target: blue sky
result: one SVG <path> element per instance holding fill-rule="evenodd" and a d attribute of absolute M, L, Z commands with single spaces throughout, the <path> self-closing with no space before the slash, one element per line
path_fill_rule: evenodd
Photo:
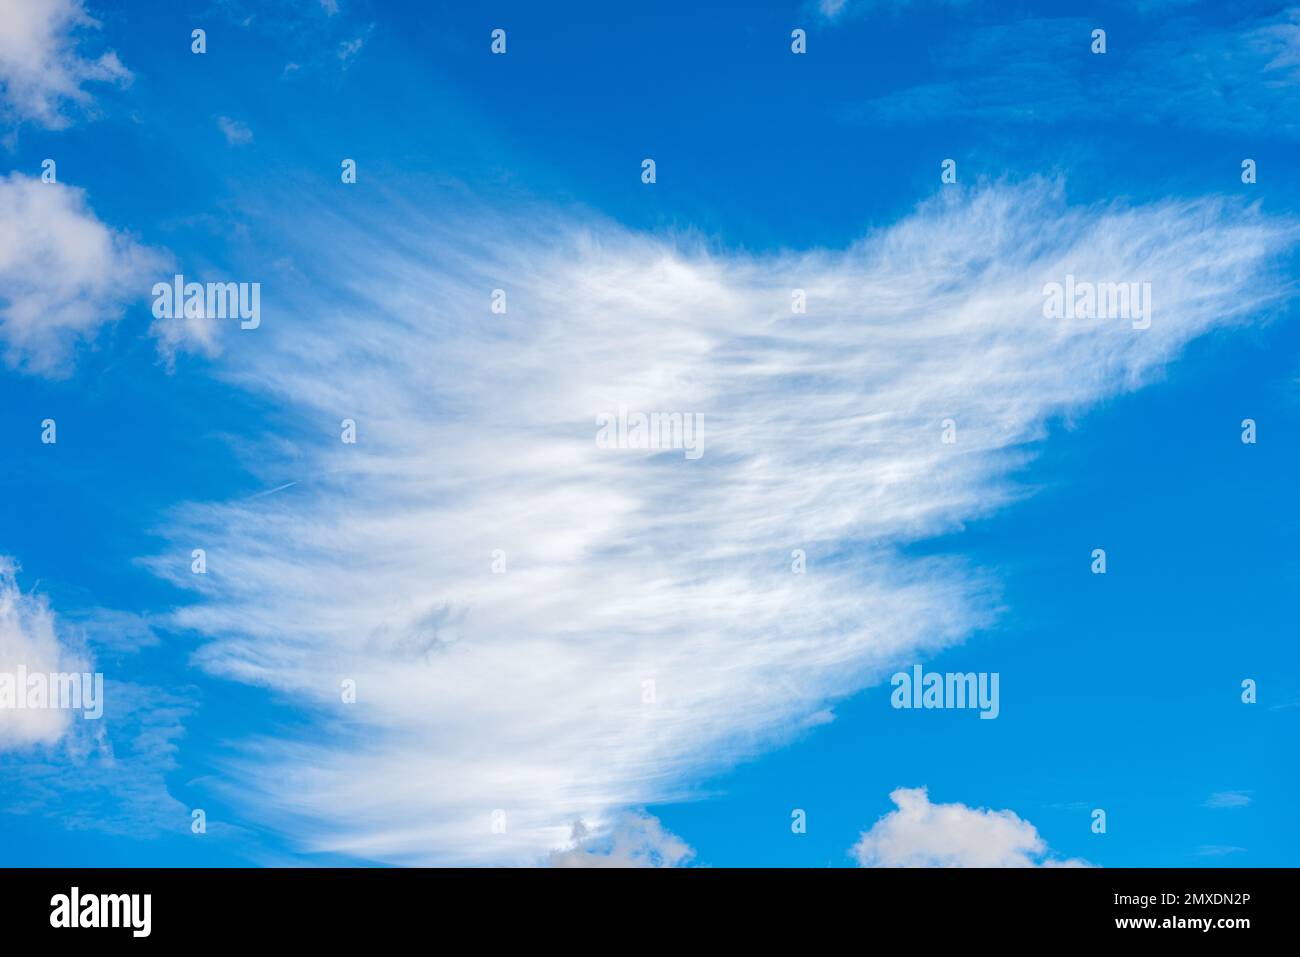
<path fill-rule="evenodd" d="M 1294 865 L 1300 842 L 1294 816 L 1300 663 L 1294 650 L 1300 351 L 1295 298 L 1300 11 L 1276 4 L 767 3 L 620 5 L 277 3 L 87 5 L 0 3 L 17 39 L 1 44 L 0 433 L 7 437 L 0 552 L 18 569 L 4 584 L 0 672 L 23 660 L 82 662 L 107 677 L 104 719 L 0 729 L 0 863 L 81 865 L 689 863 L 715 866 L 1085 862 L 1105 866 Z M 597 448 L 592 416 L 622 406 L 703 413 L 707 449 L 699 460 Z M 1042 284 L 1065 275 L 1153 284 L 1152 328 L 1113 319 L 1069 329 L 1042 315 Z M 261 282 L 262 326 L 153 318 L 149 289 L 179 271 L 194 280 Z M 892 709 L 888 676 L 917 662 L 938 671 L 1000 673 L 1001 714 Z M 808 289 L 808 314 L 790 315 L 791 289 Z M 190 573 L 193 547 L 208 550 L 210 573 Z M 339 442 L 340 419 L 358 422 L 357 444 Z M 794 548 L 808 551 L 807 575 L 789 573 Z M 360 682 L 356 704 L 339 701 L 343 678 Z M 494 288 L 510 295 L 506 315 L 487 308 Z M 506 55 L 490 53 L 492 29 L 507 30 Z M 807 54 L 790 52 L 793 28 L 807 29 Z M 57 184 L 39 182 L 44 158 L 57 160 Z M 57 444 L 39 442 L 44 418 L 57 420 Z M 206 29 L 207 53 L 191 53 L 191 29 Z M 357 160 L 357 183 L 340 182 L 342 159 Z M 956 445 L 939 443 L 944 418 L 956 421 Z"/>

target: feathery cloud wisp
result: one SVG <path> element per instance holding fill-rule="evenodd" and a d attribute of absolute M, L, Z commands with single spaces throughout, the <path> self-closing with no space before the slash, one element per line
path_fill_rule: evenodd
<path fill-rule="evenodd" d="M 1134 122 L 1215 130 L 1261 130 L 1292 136 L 1300 129 L 1295 119 L 1300 96 L 1300 7 L 1239 24 L 1190 30 L 1180 17 L 1122 41 L 1127 49 L 1116 69 L 1062 70 L 1060 64 L 1090 58 L 1091 31 L 1099 25 L 1089 18 L 1030 18 L 976 27 L 934 51 L 945 67 L 944 79 L 894 89 L 848 111 L 848 116 L 908 124 L 947 123 L 954 115 L 994 123 L 1061 123 L 1092 112 L 1096 103 L 1106 103 L 1106 115 L 1125 117 Z"/>
<path fill-rule="evenodd" d="M 960 640 L 996 614 L 996 583 L 955 558 L 916 558 L 903 547 L 994 511 L 1022 493 L 1009 478 L 1053 420 L 1150 381 L 1198 333 L 1248 317 L 1273 296 L 1269 258 L 1293 239 L 1294 229 L 1226 199 L 1179 201 L 1140 206 L 1069 207 L 1060 189 L 1042 182 L 945 193 L 907 218 L 847 249 L 749 256 L 543 213 L 506 223 L 486 217 L 452 227 L 389 212 L 381 230 L 329 219 L 299 235 L 336 237 L 337 245 L 305 251 L 318 284 L 296 284 L 256 334 L 258 347 L 229 351 L 219 368 L 234 381 L 283 403 L 294 475 L 312 475 L 287 496 L 190 505 L 168 531 L 182 557 L 198 542 L 208 549 L 208 575 L 190 576 L 187 558 L 157 557 L 156 569 L 199 594 L 174 622 L 208 636 L 197 660 L 214 673 L 265 686 L 314 713 L 312 737 L 255 740 L 229 770 L 251 808 L 310 848 L 393 862 L 535 862 L 571 841 L 570 824 L 681 796 L 700 775 L 759 752 L 904 661 Z M 1121 320 L 1045 320 L 1042 287 L 1070 274 L 1095 281 L 1150 281 L 1155 309 L 1149 329 Z M 619 408 L 704 414 L 704 456 L 597 447 L 596 416 Z M 339 442 L 341 420 L 356 421 L 356 444 Z M 494 288 L 508 294 L 506 314 L 489 311 Z M 357 703 L 341 704 L 340 684 L 356 681 Z M 806 291 L 807 313 L 792 313 L 792 291 Z M 806 552 L 807 573 L 792 574 L 792 551 Z M 268 485 L 291 467 L 282 459 L 267 468 Z M 505 832 L 490 829 L 494 809 L 506 812 Z M 955 422 L 956 443 L 942 442 L 945 419 Z"/>
<path fill-rule="evenodd" d="M 246 124 L 242 122 L 223 115 L 217 117 L 216 122 L 218 127 L 229 145 L 245 145 L 253 140 L 253 133 Z"/>
<path fill-rule="evenodd" d="M 1249 792 L 1231 791 L 1212 793 L 1205 802 L 1205 807 L 1213 809 L 1237 808 L 1249 806 L 1252 800 Z"/>

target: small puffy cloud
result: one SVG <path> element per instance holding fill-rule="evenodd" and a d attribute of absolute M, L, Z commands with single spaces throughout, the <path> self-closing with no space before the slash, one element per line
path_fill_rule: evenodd
<path fill-rule="evenodd" d="M 1226 791 L 1212 793 L 1205 802 L 1206 808 L 1219 809 L 1246 807 L 1253 802 L 1249 792 Z"/>
<path fill-rule="evenodd" d="M 253 134 L 249 127 L 242 122 L 225 116 L 219 116 L 216 121 L 218 127 L 224 136 L 228 144 L 233 146 L 249 144 L 253 139 Z"/>
<path fill-rule="evenodd" d="M 351 62 L 360 51 L 364 44 L 364 37 L 356 37 L 354 39 L 340 43 L 338 57 L 345 67 Z"/>
<path fill-rule="evenodd" d="M 92 98 L 82 85 L 93 82 L 127 84 L 132 76 L 112 50 L 90 59 L 78 51 L 78 33 L 99 26 L 87 13 L 80 0 L 0 0 L 0 83 L 5 111 L 14 118 L 31 121 L 48 128 L 61 128 L 70 124 L 65 109 L 70 103 L 85 108 Z"/>
<path fill-rule="evenodd" d="M 559 868 L 644 868 L 684 866 L 694 855 L 694 851 L 680 838 L 665 830 L 658 819 L 646 813 L 628 814 L 605 834 L 592 834 L 582 821 L 574 825 L 572 835 L 573 846 L 566 850 L 553 852 L 548 859 L 549 866 Z"/>
<path fill-rule="evenodd" d="M 94 339 L 100 327 L 121 317 L 128 302 L 144 297 L 166 262 L 163 253 L 142 246 L 97 218 L 87 203 L 84 191 L 55 183 L 47 183 L 15 173 L 0 179 L 0 349 L 8 366 L 55 377 L 68 374 L 69 359 L 77 343 Z"/>
<path fill-rule="evenodd" d="M 88 670 L 85 662 L 67 649 L 57 634 L 54 618 L 43 598 L 22 593 L 15 579 L 17 567 L 12 559 L 0 555 L 0 673 L 16 675 L 21 665 L 29 673 L 61 673 Z M 20 709 L 0 707 L 0 752 L 36 745 L 53 745 L 63 737 L 72 719 L 71 712 L 65 709 Z"/>
<path fill-rule="evenodd" d="M 898 808 L 881 817 L 850 851 L 862 867 L 1036 867 L 1089 866 L 1078 858 L 1064 861 L 1051 858 L 1046 844 L 1033 825 L 1009 810 L 998 811 L 969 807 L 960 803 L 932 804 L 926 788 L 897 788 L 889 796 Z"/>

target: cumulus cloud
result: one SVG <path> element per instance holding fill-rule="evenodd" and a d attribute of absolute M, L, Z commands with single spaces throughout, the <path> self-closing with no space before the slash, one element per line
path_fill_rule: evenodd
<path fill-rule="evenodd" d="M 655 868 L 684 866 L 694 855 L 694 851 L 680 838 L 664 829 L 660 821 L 651 815 L 641 812 L 627 814 L 605 833 L 592 833 L 582 821 L 575 824 L 572 833 L 572 847 L 552 852 L 547 860 L 549 866 L 559 868 Z"/>
<path fill-rule="evenodd" d="M 15 173 L 0 178 L 0 342 L 7 365 L 54 376 L 69 372 L 69 360 L 77 343 L 92 340 L 102 326 L 121 317 L 128 302 L 146 297 L 151 283 L 166 261 L 161 253 L 147 248 L 99 220 L 87 204 L 84 191 L 59 184 L 47 183 Z"/>
<path fill-rule="evenodd" d="M 996 811 L 959 804 L 931 804 L 926 788 L 897 788 L 889 795 L 897 809 L 881 817 L 850 851 L 862 867 L 1032 867 L 1087 866 L 1086 862 L 1076 859 L 1061 861 L 1050 858 L 1046 844 L 1034 826 L 1009 810 Z"/>
<path fill-rule="evenodd" d="M 103 324 L 117 320 L 131 300 L 143 298 L 165 258 L 100 221 L 87 205 L 85 191 L 12 173 L 0 179 L 0 341 L 7 364 L 40 373 L 63 374 L 76 343 L 93 339 Z"/>
<path fill-rule="evenodd" d="M 188 833 L 189 810 L 169 793 L 165 777 L 175 769 L 177 745 L 184 732 L 183 720 L 192 712 L 195 689 L 153 687 L 117 680 L 111 674 L 104 677 L 101 718 L 89 720 L 66 708 L 0 708 L 0 813 L 48 816 L 72 830 L 94 829 L 139 838 L 165 832 Z M 144 620 L 128 613 L 96 608 L 69 617 L 55 615 L 44 595 L 23 592 L 16 581 L 17 563 L 0 555 L 0 673 L 15 675 L 21 665 L 30 674 L 98 673 L 104 662 L 158 640 Z"/>
<path fill-rule="evenodd" d="M 824 719 L 832 703 L 990 622 L 997 612 L 997 583 L 956 556 L 917 557 L 906 546 L 991 512 L 1025 493 L 1011 478 L 1056 423 L 1157 377 L 1192 337 L 1251 317 L 1281 289 L 1273 260 L 1295 231 L 1237 202 L 1212 198 L 1139 205 L 1070 206 L 1059 185 L 1037 182 L 948 192 L 849 248 L 751 255 L 539 209 L 505 221 L 484 212 L 455 221 L 406 210 L 292 217 L 292 236 L 332 238 L 299 251 L 310 280 L 288 287 L 253 348 L 227 352 L 221 373 L 284 410 L 258 461 L 266 487 L 298 482 L 277 496 L 187 505 L 170 522 L 171 549 L 153 567 L 197 594 L 173 622 L 207 636 L 196 660 L 213 673 L 263 686 L 313 714 L 312 735 L 255 739 L 228 769 L 234 799 L 309 848 L 398 863 L 534 863 L 571 842 L 571 823 L 683 796 L 702 777 Z M 1125 321 L 1044 319 L 1043 286 L 1066 277 L 1151 283 L 1154 311 L 1149 329 Z M 704 455 L 598 447 L 596 417 L 620 409 L 703 414 Z M 208 575 L 188 574 L 191 543 L 208 547 Z M 342 420 L 356 421 L 356 444 L 340 442 Z M 488 308 L 496 288 L 508 295 L 504 315 Z M 489 829 L 494 808 L 507 812 L 505 833 Z M 356 704 L 340 702 L 345 680 L 356 681 Z M 792 312 L 795 289 L 807 293 L 807 313 Z M 951 418 L 957 442 L 941 440 Z"/>
<path fill-rule="evenodd" d="M 20 665 L 30 674 L 80 672 L 88 670 L 84 657 L 69 649 L 57 633 L 53 616 L 42 596 L 23 594 L 15 579 L 17 568 L 12 559 L 0 555 L 0 673 L 17 674 Z M 0 707 L 0 751 L 57 743 L 66 733 L 73 717 L 67 709 L 13 709 Z"/>
<path fill-rule="evenodd" d="M 99 24 L 87 14 L 80 0 L 0 0 L 0 81 L 7 110 L 13 117 L 32 121 L 49 129 L 68 126 L 67 105 L 86 107 L 92 97 L 83 87 L 86 83 L 99 82 L 127 84 L 132 76 L 111 50 L 92 59 L 78 52 L 79 35 Z"/>

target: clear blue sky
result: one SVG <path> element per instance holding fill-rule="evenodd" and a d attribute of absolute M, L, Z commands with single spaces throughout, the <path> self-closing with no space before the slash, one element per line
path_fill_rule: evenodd
<path fill-rule="evenodd" d="M 82 80 L 86 101 L 53 101 L 61 121 L 9 104 L 0 173 L 37 177 L 47 156 L 99 221 L 163 258 L 131 291 L 110 288 L 104 324 L 40 370 L 12 346 L 0 375 L 1 553 L 16 560 L 21 594 L 47 602 L 65 642 L 86 649 L 117 694 L 89 750 L 64 741 L 0 749 L 0 864 L 118 865 L 471 861 L 448 809 L 484 762 L 442 760 L 442 737 L 470 733 L 412 708 L 351 728 L 285 678 L 239 670 L 264 648 L 267 670 L 299 668 L 298 645 L 239 635 L 241 621 L 296 637 L 295 603 L 242 590 L 237 601 L 184 588 L 191 528 L 223 524 L 206 511 L 302 478 L 305 429 L 337 430 L 318 402 L 294 403 L 295 390 L 327 391 L 339 366 L 308 330 L 339 328 L 329 310 L 358 313 L 357 350 L 393 348 L 366 307 L 369 256 L 454 258 L 515 241 L 511 223 L 539 208 L 563 224 L 702 249 L 716 262 L 786 262 L 841 250 L 900 223 L 941 192 L 940 161 L 957 159 L 960 190 L 991 189 L 1012 199 L 1037 178 L 1058 184 L 1085 227 L 1113 202 L 1137 213 L 1097 232 L 1086 251 L 1105 253 L 1107 229 L 1141 228 L 1142 210 L 1216 199 L 1283 227 L 1300 214 L 1300 15 L 1279 4 L 854 2 L 830 17 L 814 3 L 374 3 L 87 4 L 99 25 L 77 33 L 83 59 L 114 51 L 131 82 Z M 932 655 L 914 644 L 881 665 L 1001 673 L 1001 716 L 893 710 L 880 676 L 802 689 L 835 714 L 802 730 L 732 722 L 732 710 L 684 714 L 699 733 L 637 754 L 605 813 L 648 812 L 708 865 L 850 866 L 858 837 L 892 809 L 895 788 L 928 787 L 931 802 L 1010 811 L 1034 826 L 1054 857 L 1110 866 L 1295 865 L 1300 663 L 1296 643 L 1300 359 L 1293 234 L 1226 279 L 1242 313 L 1145 358 L 1140 382 L 1092 387 L 1069 409 L 1025 398 L 1034 433 L 1002 448 L 987 507 L 888 531 L 894 569 L 955 561 L 997 613 L 969 618 Z M 264 282 L 264 329 L 232 335 L 220 354 L 160 351 L 147 289 L 173 273 Z M 377 376 L 410 402 L 370 392 L 395 418 L 428 399 L 414 442 L 443 443 L 437 424 L 468 416 L 431 368 L 427 382 Z M 327 528 L 330 487 L 253 500 L 288 503 Z M 1060 228 L 1052 206 L 1024 200 L 1026 245 Z M 353 783 L 313 800 L 313 767 L 353 767 Z M 418 288 L 435 338 L 459 303 Z M 291 510 L 280 515 L 296 568 L 315 569 Z M 400 789 L 426 766 L 439 771 L 390 807 L 360 796 Z M 325 622 L 356 603 L 309 590 Z M 849 557 L 873 551 L 876 537 L 850 534 L 836 544 Z M 275 775 L 297 782 L 297 799 L 264 800 Z M 366 547 L 364 575 L 386 576 L 383 552 Z M 564 553 L 566 523 L 559 520 L 540 549 Z M 482 349 L 452 368 L 479 369 L 499 360 Z M 57 446 L 38 443 L 43 418 L 58 420 Z M 358 160 L 358 184 L 340 184 L 341 158 Z M 232 518 L 230 541 L 267 542 Z M 808 29 L 808 54 L 790 53 L 792 28 Z M 508 30 L 507 55 L 489 53 L 494 27 Z M 1094 547 L 1107 549 L 1107 575 L 1089 573 Z M 190 809 L 204 808 L 210 832 L 192 835 Z M 1258 681 L 1258 704 L 1240 702 L 1241 679 Z M 474 753 L 514 753 L 487 733 Z M 190 52 L 192 28 L 207 29 L 207 53 Z M 1256 445 L 1239 441 L 1245 417 L 1259 423 Z M 1106 809 L 1107 833 L 1091 833 L 1091 809 Z M 640 182 L 642 158 L 657 161 L 655 185 Z M 1091 369 L 1065 365 L 1054 375 L 1088 381 Z M 807 834 L 791 833 L 793 808 L 807 811 Z M 1258 162 L 1258 183 L 1240 181 L 1245 157 Z M 1106 29 L 1107 53 L 1088 51 L 1096 27 Z M 360 632 L 352 651 L 374 653 L 374 634 Z M 557 736 L 557 753 L 594 746 Z M 917 362 L 923 347 L 899 349 L 898 363 Z M 412 273 L 393 267 L 386 290 Z M 0 285 L 0 307 L 20 296 Z"/>

